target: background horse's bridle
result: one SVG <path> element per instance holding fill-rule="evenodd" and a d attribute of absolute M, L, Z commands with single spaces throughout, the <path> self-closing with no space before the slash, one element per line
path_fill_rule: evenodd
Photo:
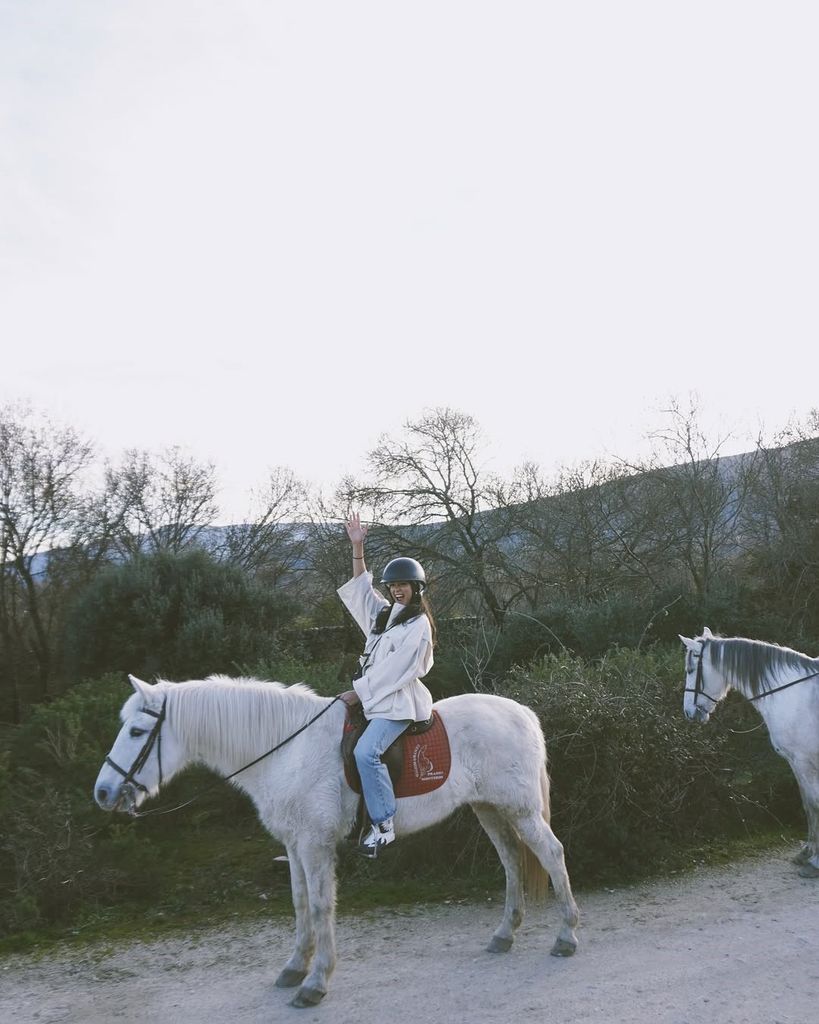
<path fill-rule="evenodd" d="M 708 699 L 715 705 L 720 701 L 712 697 L 704 691 L 703 678 L 703 657 L 706 640 L 702 640 L 699 654 L 690 653 L 692 658 L 697 661 L 697 668 L 694 686 L 685 688 L 684 693 L 694 693 L 693 707 L 698 709 L 698 697 L 702 696 Z"/>
<path fill-rule="evenodd" d="M 706 698 L 716 705 L 720 701 L 704 691 L 703 678 L 703 659 L 704 651 L 707 640 L 702 639 L 699 655 L 689 652 L 697 662 L 697 668 L 694 687 L 685 687 L 684 693 L 694 693 L 694 709 L 698 707 L 697 699 L 700 695 Z M 802 682 L 819 676 L 819 670 L 758 694 L 745 698 L 750 702 L 756 701 Z"/>

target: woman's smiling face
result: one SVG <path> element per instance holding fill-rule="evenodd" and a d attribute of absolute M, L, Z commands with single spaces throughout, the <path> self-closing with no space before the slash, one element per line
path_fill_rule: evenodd
<path fill-rule="evenodd" d="M 404 581 L 398 581 L 389 583 L 389 590 L 392 597 L 395 602 L 402 605 L 406 605 L 410 601 L 413 592 L 411 583 Z"/>

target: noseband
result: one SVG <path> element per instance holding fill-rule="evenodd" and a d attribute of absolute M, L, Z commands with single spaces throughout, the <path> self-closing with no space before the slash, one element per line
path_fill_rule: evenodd
<path fill-rule="evenodd" d="M 715 705 L 720 702 L 708 694 L 704 691 L 703 678 L 703 656 L 706 642 L 704 639 L 701 643 L 700 653 L 696 655 L 691 652 L 691 656 L 697 661 L 697 667 L 694 688 L 686 687 L 684 693 L 694 693 L 694 698 L 693 705 L 695 709 L 699 707 L 698 700 L 700 696 L 705 697 Z"/>
<path fill-rule="evenodd" d="M 156 718 L 156 722 L 130 768 L 127 772 L 112 760 L 110 756 L 105 757 L 105 762 L 123 776 L 123 782 L 131 784 L 148 796 L 148 788 L 134 777 L 145 765 L 155 744 L 157 748 L 159 775 L 159 786 L 162 786 L 161 737 L 161 728 L 166 716 L 167 697 L 166 697 L 159 712 L 146 707 L 141 708 L 140 711 Z"/>

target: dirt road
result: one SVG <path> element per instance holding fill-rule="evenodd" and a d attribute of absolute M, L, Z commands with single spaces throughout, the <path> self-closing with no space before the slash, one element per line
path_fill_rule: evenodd
<path fill-rule="evenodd" d="M 397 1024 L 524 1021 L 600 1024 L 817 1024 L 819 1013 L 819 882 L 799 879 L 784 848 L 769 855 L 640 886 L 578 895 L 582 918 L 579 953 L 567 961 L 547 955 L 558 926 L 554 902 L 529 914 L 510 953 L 501 956 L 482 951 L 499 917 L 499 904 L 429 906 L 340 919 L 338 929 L 339 964 L 329 994 L 320 1007 L 297 1011 L 287 1005 L 292 993 L 276 989 L 272 983 L 290 948 L 291 930 L 285 922 L 110 949 L 102 946 L 53 953 L 43 960 L 18 955 L 0 960 L 0 1018 L 20 1024 L 145 1024 L 156 1020 L 172 1024 L 259 1024 L 285 1020 L 331 1024 Z"/>

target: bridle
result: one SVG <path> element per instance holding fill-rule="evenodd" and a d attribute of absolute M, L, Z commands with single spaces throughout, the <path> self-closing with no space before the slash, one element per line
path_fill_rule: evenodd
<path fill-rule="evenodd" d="M 161 788 L 163 779 L 161 755 L 161 728 L 166 718 L 167 697 L 165 697 L 159 712 L 144 706 L 138 710 L 156 718 L 156 722 L 128 772 L 111 759 L 110 755 L 105 757 L 105 762 L 123 776 L 123 785 L 130 784 L 149 796 L 149 789 L 134 776 L 145 766 L 155 744 L 157 748 L 158 767 L 159 773 L 158 788 Z M 342 696 L 336 695 L 321 710 L 302 726 L 275 746 L 239 769 L 224 777 L 221 781 L 228 781 L 262 761 L 294 739 L 325 714 Z M 165 814 L 187 806 L 204 794 L 199 793 L 187 802 L 164 811 L 158 809 L 139 813 L 132 807 L 129 812 L 133 817 L 143 817 L 158 813 Z M 206 792 L 214 788 L 218 783 L 202 792 Z"/>
<path fill-rule="evenodd" d="M 702 696 L 708 699 L 715 705 L 720 701 L 712 697 L 704 691 L 703 676 L 703 658 L 706 640 L 702 640 L 699 654 L 694 654 L 693 651 L 689 651 L 691 657 L 697 661 L 697 667 L 694 686 L 685 688 L 684 693 L 694 693 L 694 698 L 693 705 L 696 710 L 699 707 L 698 702 L 698 698 Z"/>
<path fill-rule="evenodd" d="M 703 696 L 716 705 L 720 700 L 712 697 L 704 691 L 703 678 L 703 659 L 704 651 L 707 640 L 702 639 L 699 654 L 694 654 L 691 650 L 689 654 L 697 661 L 697 667 L 694 686 L 685 688 L 684 693 L 694 693 L 693 707 L 698 708 L 698 697 Z M 819 670 L 760 693 L 746 698 L 749 702 L 754 702 L 768 696 L 789 688 L 797 684 L 819 676 Z"/>
<path fill-rule="evenodd" d="M 148 795 L 148 788 L 136 779 L 136 775 L 140 772 L 145 765 L 155 745 L 157 749 L 159 776 L 158 784 L 161 788 L 163 778 L 161 752 L 161 728 L 166 716 L 167 696 L 163 701 L 160 712 L 147 707 L 139 708 L 140 712 L 147 714 L 155 718 L 156 722 L 150 731 L 141 749 L 127 772 L 110 757 L 106 755 L 105 762 L 123 776 L 123 783 L 131 785 Z"/>

